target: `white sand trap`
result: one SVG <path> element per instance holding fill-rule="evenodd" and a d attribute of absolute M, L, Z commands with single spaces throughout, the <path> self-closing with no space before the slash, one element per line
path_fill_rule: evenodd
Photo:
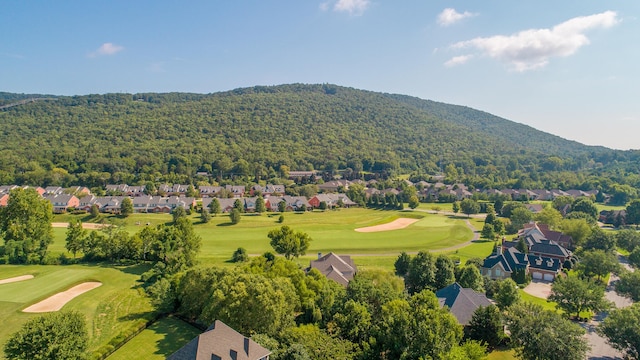
<path fill-rule="evenodd" d="M 58 311 L 68 302 L 80 295 L 102 285 L 100 282 L 86 282 L 75 286 L 63 292 L 58 293 L 46 299 L 24 309 L 23 312 L 36 313 Z"/>
<path fill-rule="evenodd" d="M 355 231 L 360 232 L 368 233 L 369 232 L 376 232 L 403 229 L 416 222 L 420 220 L 417 219 L 405 218 L 400 218 L 385 224 L 355 229 Z"/>
<path fill-rule="evenodd" d="M 23 276 L 19 276 L 11 278 L 4 279 L 0 280 L 0 284 L 4 284 L 22 281 L 32 279 L 34 278 L 34 275 L 21 275 Z"/>
<path fill-rule="evenodd" d="M 107 224 L 87 223 L 82 223 L 82 227 L 85 229 L 93 229 L 91 230 L 101 229 L 109 225 Z M 53 222 L 52 225 L 53 228 L 67 228 L 69 224 L 70 223 L 62 222 Z"/>

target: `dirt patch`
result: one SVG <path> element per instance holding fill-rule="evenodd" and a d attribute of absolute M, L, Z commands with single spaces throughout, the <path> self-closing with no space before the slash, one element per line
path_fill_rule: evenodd
<path fill-rule="evenodd" d="M 34 313 L 57 311 L 61 309 L 67 302 L 84 293 L 102 285 L 100 282 L 86 282 L 75 286 L 63 292 L 58 293 L 46 299 L 24 309 L 23 312 Z"/>
<path fill-rule="evenodd" d="M 94 230 L 100 229 L 108 225 L 104 224 L 88 223 L 82 223 L 82 227 L 85 229 L 89 229 Z M 69 224 L 70 223 L 62 222 L 54 222 L 53 224 L 52 222 L 52 227 L 57 228 L 67 228 Z"/>
<path fill-rule="evenodd" d="M 22 281 L 32 279 L 34 278 L 34 275 L 21 275 L 23 276 L 19 276 L 0 280 L 0 284 L 4 284 Z"/>
<path fill-rule="evenodd" d="M 399 218 L 389 223 L 373 226 L 355 229 L 355 231 L 364 233 L 386 231 L 402 229 L 407 227 L 416 222 L 420 219 L 403 218 Z"/>

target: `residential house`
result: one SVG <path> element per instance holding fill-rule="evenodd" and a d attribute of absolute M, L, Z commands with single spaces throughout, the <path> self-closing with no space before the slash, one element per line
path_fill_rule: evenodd
<path fill-rule="evenodd" d="M 222 213 L 229 212 L 233 209 L 234 204 L 237 199 L 233 198 L 218 198 L 218 201 L 220 205 L 221 211 Z M 210 197 L 206 198 L 202 198 L 202 206 L 208 208 L 209 208 L 210 205 L 214 198 Z"/>
<path fill-rule="evenodd" d="M 63 190 L 63 193 L 70 194 L 72 194 L 78 197 L 82 197 L 82 196 L 91 194 L 91 190 L 87 187 L 83 186 L 73 186 L 67 188 Z"/>
<path fill-rule="evenodd" d="M 552 281 L 560 274 L 564 263 L 560 254 L 571 254 L 567 250 L 547 239 L 543 239 L 533 243 L 529 249 L 529 253 L 525 254 L 516 249 L 516 245 L 518 241 L 504 242 L 502 246 L 498 246 L 497 252 L 485 258 L 481 268 L 482 275 L 494 279 L 504 279 L 512 276 L 517 271 L 523 270 L 532 276 L 533 279 L 539 280 Z"/>
<path fill-rule="evenodd" d="M 348 207 L 358 205 L 350 199 L 348 197 L 346 194 L 333 194 L 327 193 L 329 194 L 318 194 L 313 197 L 309 200 L 309 204 L 314 208 L 319 208 L 322 202 L 326 203 L 327 208 L 332 208 L 337 207 L 341 202 L 344 207 Z"/>
<path fill-rule="evenodd" d="M 232 194 L 234 198 L 241 198 L 245 196 L 245 190 L 246 192 L 245 186 L 241 185 L 226 185 L 225 188 L 228 191 Z"/>
<path fill-rule="evenodd" d="M 318 189 L 323 192 L 335 192 L 340 190 L 341 189 L 347 190 L 352 183 L 351 181 L 343 179 L 338 179 L 340 180 L 332 180 L 318 185 Z"/>
<path fill-rule="evenodd" d="M 9 195 L 8 193 L 1 193 L 0 196 L 0 207 L 5 207 L 8 205 Z"/>
<path fill-rule="evenodd" d="M 44 196 L 45 195 L 54 195 L 63 194 L 64 192 L 64 188 L 57 186 L 49 186 L 45 188 Z"/>
<path fill-rule="evenodd" d="M 128 186 L 127 190 L 126 191 L 126 195 L 130 197 L 135 197 L 144 196 L 145 194 L 146 189 L 146 185 L 140 185 L 138 186 Z"/>
<path fill-rule="evenodd" d="M 300 211 L 304 208 L 305 209 L 310 209 L 311 207 L 310 202 L 303 196 L 290 196 L 286 195 L 284 196 L 269 196 L 265 198 L 265 205 L 267 209 L 271 211 L 276 212 L 280 211 L 279 204 L 284 201 L 286 205 L 285 207 L 285 211 Z"/>
<path fill-rule="evenodd" d="M 534 204 L 526 203 L 528 204 L 524 204 L 525 208 L 530 211 L 530 212 L 535 214 L 541 212 L 543 208 L 543 205 L 541 204 Z"/>
<path fill-rule="evenodd" d="M 605 224 L 617 226 L 626 224 L 626 210 L 622 209 L 623 210 L 604 210 L 599 213 L 599 217 L 598 221 L 599 221 Z"/>
<path fill-rule="evenodd" d="M 492 279 L 505 279 L 509 278 L 518 271 L 524 271 L 528 272 L 529 265 L 527 256 L 514 248 L 507 248 L 504 252 L 502 247 L 498 246 L 495 253 L 485 258 L 481 267 L 481 274 Z"/>
<path fill-rule="evenodd" d="M 223 188 L 224 187 L 218 186 L 200 186 L 198 187 L 200 195 L 202 198 L 211 197 L 216 197 L 220 192 Z"/>
<path fill-rule="evenodd" d="M 326 255 L 322 256 L 322 254 L 318 252 L 318 260 L 311 260 L 309 269 L 307 270 L 316 269 L 328 278 L 337 282 L 346 288 L 350 280 L 352 280 L 357 271 L 357 268 L 350 256 L 340 256 L 331 252 Z"/>
<path fill-rule="evenodd" d="M 169 360 L 268 360 L 271 351 L 263 347 L 249 338 L 239 333 L 219 320 L 216 320 L 205 332 L 199 335 L 167 358 Z"/>
<path fill-rule="evenodd" d="M 441 307 L 448 307 L 449 311 L 453 314 L 461 325 L 465 326 L 469 324 L 475 311 L 481 306 L 486 307 L 492 305 L 492 302 L 488 299 L 484 293 L 476 291 L 470 288 L 464 288 L 457 282 L 435 292 Z"/>
<path fill-rule="evenodd" d="M 107 184 L 106 187 L 106 193 L 109 195 L 122 195 L 126 194 L 126 193 L 128 186 L 127 184 Z"/>
<path fill-rule="evenodd" d="M 529 247 L 530 251 L 534 251 L 534 245 L 539 244 L 545 245 L 544 248 L 540 246 L 536 248 L 544 255 L 557 258 L 564 261 L 573 255 L 567 249 L 573 247 L 573 240 L 570 235 L 566 235 L 561 232 L 551 230 L 546 224 L 532 222 L 524 225 L 523 229 L 519 230 L 517 237 L 518 239 L 523 238 Z M 505 246 L 515 246 L 513 242 L 506 242 Z"/>
<path fill-rule="evenodd" d="M 43 199 L 50 201 L 52 205 L 54 213 L 61 213 L 66 212 L 70 208 L 77 208 L 80 204 L 79 199 L 75 195 L 65 194 L 45 194 Z"/>

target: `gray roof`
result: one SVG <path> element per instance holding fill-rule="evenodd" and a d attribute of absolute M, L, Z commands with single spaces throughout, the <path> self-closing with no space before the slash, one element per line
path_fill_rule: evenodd
<path fill-rule="evenodd" d="M 350 256 L 339 256 L 331 252 L 326 255 L 321 257 L 316 260 L 311 261 L 310 265 L 310 269 L 313 268 L 317 269 L 328 278 L 337 282 L 346 287 L 351 279 L 353 278 L 357 270 L 356 266 Z"/>
<path fill-rule="evenodd" d="M 481 306 L 487 306 L 492 305 L 491 301 L 482 293 L 469 288 L 464 288 L 457 282 L 437 291 L 436 293 L 441 307 L 447 306 L 461 325 L 467 325 L 471 319 L 475 311 Z"/>
<path fill-rule="evenodd" d="M 167 359 L 176 360 L 211 360 L 215 359 L 224 360 L 256 360 L 265 359 L 272 352 L 257 343 L 239 333 L 219 320 L 216 320 L 206 331 L 195 338 L 183 347 L 168 357 Z"/>

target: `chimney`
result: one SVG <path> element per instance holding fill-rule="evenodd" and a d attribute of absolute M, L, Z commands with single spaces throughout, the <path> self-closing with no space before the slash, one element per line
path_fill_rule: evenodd
<path fill-rule="evenodd" d="M 318 252 L 317 256 L 318 254 L 318 258 L 319 260 L 322 256 L 322 253 L 321 252 Z"/>
<path fill-rule="evenodd" d="M 247 356 L 249 356 L 249 339 L 245 337 L 244 340 L 244 349 Z"/>

